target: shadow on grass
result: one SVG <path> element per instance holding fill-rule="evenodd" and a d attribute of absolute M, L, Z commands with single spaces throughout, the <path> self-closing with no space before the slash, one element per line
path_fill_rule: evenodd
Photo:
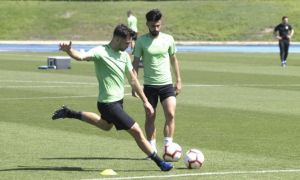
<path fill-rule="evenodd" d="M 147 160 L 144 158 L 145 159 L 141 158 L 131 158 L 115 157 L 54 157 L 50 158 L 40 158 L 43 160 L 127 160 L 131 161 L 142 160 Z"/>
<path fill-rule="evenodd" d="M 88 172 L 92 172 L 96 171 L 98 172 L 102 169 L 88 168 L 77 167 L 61 166 L 17 166 L 17 167 L 2 169 L 0 169 L 0 172 L 9 171 L 77 171 Z M 39 159 L 46 160 L 127 160 L 131 161 L 142 160 L 148 161 L 144 158 L 133 158 L 113 157 L 53 157 L 51 158 L 41 158 Z M 143 172 L 156 171 L 160 171 L 159 169 L 155 170 L 131 170 L 121 169 L 115 171 L 122 172 Z"/>
<path fill-rule="evenodd" d="M 30 166 L 17 166 L 16 168 L 0 169 L 0 173 L 2 171 L 100 171 L 97 169 L 84 169 L 80 167 L 67 167 L 61 166 L 63 167 L 46 166 L 36 166 L 38 167 Z"/>
<path fill-rule="evenodd" d="M 0 169 L 0 172 L 17 171 L 74 171 L 91 172 L 99 172 L 101 171 L 105 169 L 86 168 L 79 167 L 75 167 L 57 166 L 58 167 L 54 166 L 18 166 L 14 168 L 12 168 Z M 117 172 L 140 172 L 159 171 L 161 170 L 130 170 L 122 169 L 124 170 L 118 169 L 120 170 L 114 170 Z"/>

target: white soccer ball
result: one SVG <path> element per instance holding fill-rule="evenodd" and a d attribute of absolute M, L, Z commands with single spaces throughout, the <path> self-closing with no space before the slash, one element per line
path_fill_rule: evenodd
<path fill-rule="evenodd" d="M 170 162 L 174 162 L 178 161 L 181 157 L 182 153 L 182 149 L 181 146 L 176 143 L 172 143 L 166 146 L 164 146 L 163 159 L 166 161 Z"/>
<path fill-rule="evenodd" d="M 195 149 L 191 149 L 187 151 L 184 158 L 184 162 L 187 168 L 190 169 L 198 169 L 203 165 L 204 161 L 204 157 L 203 153 L 199 150 Z"/>

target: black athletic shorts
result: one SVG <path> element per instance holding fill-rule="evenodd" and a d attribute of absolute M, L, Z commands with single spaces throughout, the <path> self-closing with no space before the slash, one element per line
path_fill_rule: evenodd
<path fill-rule="evenodd" d="M 144 92 L 149 102 L 153 107 L 154 108 L 158 107 L 157 106 L 158 101 L 158 97 L 160 98 L 160 102 L 162 102 L 167 98 L 171 96 L 177 96 L 175 95 L 175 91 L 172 83 L 167 85 L 144 85 Z"/>
<path fill-rule="evenodd" d="M 133 126 L 135 122 L 123 109 L 123 100 L 118 101 L 109 103 L 105 103 L 97 102 L 97 106 L 102 118 L 109 123 L 113 123 L 117 130 L 128 130 Z"/>

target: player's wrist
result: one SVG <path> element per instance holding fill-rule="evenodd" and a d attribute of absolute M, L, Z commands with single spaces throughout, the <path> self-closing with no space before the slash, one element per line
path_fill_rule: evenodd
<path fill-rule="evenodd" d="M 65 47 L 65 52 L 70 53 L 71 53 L 72 49 L 71 47 L 67 47 L 66 49 Z"/>

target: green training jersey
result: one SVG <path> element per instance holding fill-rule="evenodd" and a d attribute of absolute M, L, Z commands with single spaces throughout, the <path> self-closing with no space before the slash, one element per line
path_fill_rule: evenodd
<path fill-rule="evenodd" d="M 131 15 L 127 18 L 128 27 L 132 30 L 136 32 L 138 32 L 137 25 L 137 18 L 135 16 Z"/>
<path fill-rule="evenodd" d="M 176 47 L 175 42 L 172 36 L 164 33 L 160 32 L 158 36 L 156 37 L 151 36 L 149 33 L 141 36 L 137 39 L 133 53 L 135 57 L 141 58 L 143 60 L 144 68 L 144 84 L 149 85 L 161 85 L 172 84 L 172 76 L 170 66 L 170 55 L 176 54 Z"/>
<path fill-rule="evenodd" d="M 108 44 L 103 46 L 99 46 L 92 49 L 88 52 L 94 62 L 96 74 L 99 86 L 99 90 L 98 101 L 106 103 L 118 101 L 124 98 L 124 92 L 125 78 L 126 74 L 133 69 L 132 63 L 130 58 L 127 52 L 119 51 L 114 51 Z"/>

